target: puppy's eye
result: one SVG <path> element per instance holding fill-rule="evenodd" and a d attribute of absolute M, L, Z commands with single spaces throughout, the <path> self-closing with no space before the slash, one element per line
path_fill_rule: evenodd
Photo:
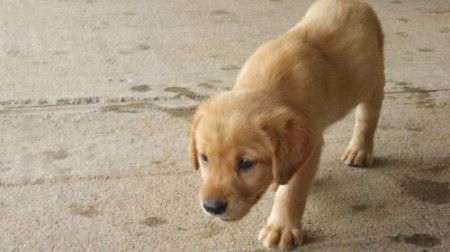
<path fill-rule="evenodd" d="M 238 164 L 238 168 L 241 170 L 246 170 L 252 168 L 254 166 L 255 162 L 251 160 L 244 158 L 240 160 Z"/>
<path fill-rule="evenodd" d="M 200 156 L 200 160 L 205 164 L 209 163 L 208 162 L 208 158 L 205 154 L 201 154 Z"/>

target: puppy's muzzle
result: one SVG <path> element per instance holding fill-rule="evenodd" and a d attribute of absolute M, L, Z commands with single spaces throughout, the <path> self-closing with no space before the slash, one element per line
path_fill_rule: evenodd
<path fill-rule="evenodd" d="M 224 213 L 227 209 L 227 205 L 228 205 L 226 201 L 213 199 L 206 199 L 203 203 L 203 207 L 205 210 L 207 212 L 213 215 L 219 215 Z"/>

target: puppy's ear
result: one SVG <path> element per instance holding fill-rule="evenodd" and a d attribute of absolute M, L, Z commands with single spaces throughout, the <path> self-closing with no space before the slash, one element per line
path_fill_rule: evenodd
<path fill-rule="evenodd" d="M 304 117 L 291 109 L 286 107 L 283 107 L 276 110 L 268 116 L 263 124 L 263 129 L 269 136 L 272 147 L 272 163 L 273 175 L 276 182 L 281 185 L 287 184 L 290 179 L 293 175 L 303 164 L 307 159 L 311 152 L 314 145 L 315 139 L 312 129 L 308 126 L 307 121 Z"/>
<path fill-rule="evenodd" d="M 189 151 L 190 159 L 191 163 L 195 170 L 199 170 L 199 166 L 198 155 L 196 147 L 196 138 L 195 136 L 199 121 L 200 121 L 201 117 L 201 115 L 199 109 L 198 109 L 191 119 L 190 125 L 189 128 Z"/>

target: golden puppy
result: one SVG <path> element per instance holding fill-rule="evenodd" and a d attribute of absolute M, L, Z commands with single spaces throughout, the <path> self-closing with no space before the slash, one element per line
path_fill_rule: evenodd
<path fill-rule="evenodd" d="M 372 9 L 365 2 L 356 0 L 319 0 L 312 5 L 301 22 L 280 37 L 261 46 L 245 63 L 232 90 L 221 94 L 201 104 L 191 121 L 190 132 L 190 153 L 193 166 L 201 171 L 203 181 L 200 192 L 200 201 L 205 212 L 224 220 L 237 220 L 245 215 L 272 183 L 279 184 L 272 211 L 267 224 L 260 233 L 259 239 L 268 247 L 290 248 L 302 242 L 302 228 L 301 223 L 309 188 L 318 167 L 323 140 L 323 133 L 326 127 L 342 118 L 356 105 L 356 122 L 352 139 L 342 158 L 345 164 L 358 166 L 371 165 L 374 135 L 383 98 L 384 76 L 383 49 L 383 37 L 379 22 Z"/>

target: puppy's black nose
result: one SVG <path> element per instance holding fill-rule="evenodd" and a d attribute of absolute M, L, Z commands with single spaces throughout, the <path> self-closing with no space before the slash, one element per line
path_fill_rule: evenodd
<path fill-rule="evenodd" d="M 227 208 L 227 202 L 221 200 L 207 199 L 203 202 L 203 206 L 206 211 L 211 214 L 218 215 L 219 215 L 225 212 Z"/>

